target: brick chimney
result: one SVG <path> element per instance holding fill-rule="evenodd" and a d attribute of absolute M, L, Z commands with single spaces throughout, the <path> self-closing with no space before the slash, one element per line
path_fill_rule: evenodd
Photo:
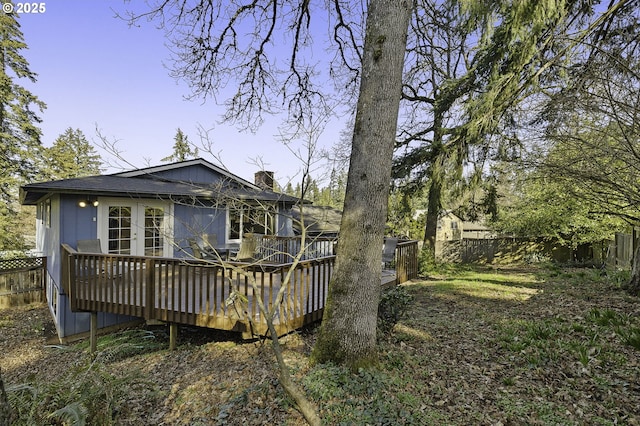
<path fill-rule="evenodd" d="M 254 174 L 255 185 L 262 189 L 274 191 L 275 190 L 274 185 L 275 181 L 274 180 L 274 172 L 270 171 L 259 171 Z"/>

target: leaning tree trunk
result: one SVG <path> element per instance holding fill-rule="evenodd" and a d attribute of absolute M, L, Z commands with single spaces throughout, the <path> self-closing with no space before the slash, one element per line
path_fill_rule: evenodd
<path fill-rule="evenodd" d="M 0 366 L 0 426 L 6 426 L 10 425 L 11 417 L 11 408 L 8 401 L 7 395 L 5 391 L 4 384 L 2 378 L 2 372 Z"/>
<path fill-rule="evenodd" d="M 631 274 L 630 281 L 623 288 L 630 294 L 636 296 L 640 296 L 640 245 L 635 249 L 632 263 Z"/>
<path fill-rule="evenodd" d="M 353 136 L 349 171 L 335 267 L 324 312 L 322 326 L 312 356 L 315 362 L 333 361 L 354 368 L 369 365 L 377 359 L 376 346 L 377 309 L 380 295 L 382 246 L 397 122 L 407 35 L 413 2 L 406 0 L 370 0 L 368 9 L 360 88 Z"/>

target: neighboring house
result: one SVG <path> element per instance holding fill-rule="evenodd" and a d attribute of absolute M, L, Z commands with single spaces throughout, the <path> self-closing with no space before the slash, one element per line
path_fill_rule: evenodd
<path fill-rule="evenodd" d="M 436 241 L 445 241 L 458 240 L 462 239 L 463 221 L 450 211 L 443 211 L 438 219 L 436 234 Z M 427 210 L 416 210 L 414 216 L 414 220 L 418 220 L 421 215 L 426 215 Z"/>
<path fill-rule="evenodd" d="M 496 238 L 496 233 L 489 228 L 477 222 L 464 221 L 450 211 L 444 211 L 438 220 L 436 241 L 452 241 L 464 239 L 485 239 Z M 421 214 L 426 214 L 426 210 L 417 210 L 413 218 L 418 219 Z"/>
<path fill-rule="evenodd" d="M 439 217 L 438 222 L 436 236 L 436 241 L 447 241 L 458 240 L 462 239 L 463 223 L 461 219 L 453 213 L 449 212 L 443 212 L 443 214 Z"/>
<path fill-rule="evenodd" d="M 302 222 L 301 217 L 304 221 L 304 225 L 308 236 L 338 237 L 342 216 L 342 211 L 333 207 L 325 206 L 315 206 L 304 204 L 302 211 L 302 217 L 299 206 L 295 206 L 291 211 L 293 220 L 293 230 L 296 235 L 300 235 Z"/>
<path fill-rule="evenodd" d="M 72 313 L 61 285 L 61 243 L 76 248 L 78 240 L 100 239 L 102 253 L 182 258 L 192 255 L 188 242 L 188 238 L 201 238 L 203 234 L 216 234 L 219 245 L 239 243 L 244 233 L 250 233 L 290 236 L 294 234 L 290 210 L 299 199 L 273 191 L 273 174 L 269 172 L 256 172 L 256 185 L 202 159 L 186 161 L 107 175 L 76 178 L 25 185 L 21 189 L 21 204 L 37 206 L 36 249 L 47 257 L 47 296 L 60 338 L 87 332 L 90 325 L 89 313 Z M 99 314 L 97 327 L 106 327 L 134 319 L 113 314 Z"/>

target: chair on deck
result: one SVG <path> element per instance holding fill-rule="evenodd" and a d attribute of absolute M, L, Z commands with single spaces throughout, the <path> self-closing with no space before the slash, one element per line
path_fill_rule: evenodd
<path fill-rule="evenodd" d="M 217 234 L 204 234 L 203 237 L 203 247 L 204 251 L 212 253 L 215 252 L 216 248 L 218 245 Z"/>
<path fill-rule="evenodd" d="M 99 239 L 91 239 L 87 240 L 77 240 L 77 251 L 81 253 L 95 253 L 102 254 L 101 244 Z"/>
<path fill-rule="evenodd" d="M 259 239 L 255 234 L 245 234 L 241 242 L 239 251 L 234 256 L 230 257 L 230 260 L 235 261 L 247 261 L 254 260 L 255 253 L 258 248 L 258 244 L 262 237 L 261 235 Z"/>
<path fill-rule="evenodd" d="M 111 258 L 97 260 L 84 264 L 83 270 L 84 268 L 86 276 L 105 275 L 110 278 L 116 277 L 118 274 L 113 273 L 113 263 Z M 85 240 L 77 240 L 77 253 L 94 254 L 103 254 L 103 253 L 99 239 L 89 239 Z"/>
<path fill-rule="evenodd" d="M 204 260 L 209 260 L 214 259 L 217 257 L 216 256 L 202 249 L 195 239 L 188 239 L 188 242 L 193 254 L 193 257 L 197 259 Z"/>
<path fill-rule="evenodd" d="M 384 241 L 382 257 L 383 269 L 390 269 L 392 264 L 395 259 L 395 253 L 398 241 L 398 238 L 392 237 L 386 237 Z"/>

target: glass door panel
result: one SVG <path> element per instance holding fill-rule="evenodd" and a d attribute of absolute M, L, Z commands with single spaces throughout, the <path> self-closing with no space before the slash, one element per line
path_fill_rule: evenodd
<path fill-rule="evenodd" d="M 108 215 L 108 239 L 107 241 L 108 253 L 121 254 L 131 254 L 131 238 L 132 216 L 132 209 L 128 206 L 109 206 Z"/>
<path fill-rule="evenodd" d="M 163 256 L 164 242 L 164 209 L 145 206 L 144 211 L 144 256 Z"/>

